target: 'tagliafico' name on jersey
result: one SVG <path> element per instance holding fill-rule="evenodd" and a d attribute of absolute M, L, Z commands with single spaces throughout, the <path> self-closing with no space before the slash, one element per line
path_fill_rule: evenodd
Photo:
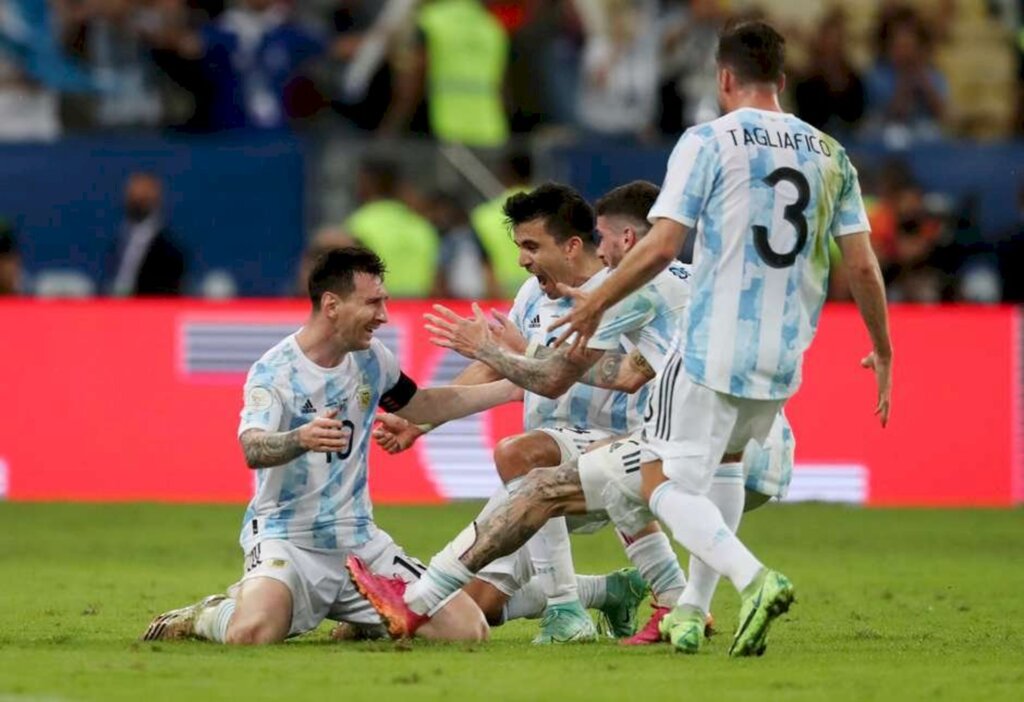
<path fill-rule="evenodd" d="M 832 149 L 826 142 L 820 139 L 816 135 L 799 132 L 771 131 L 761 127 L 733 129 L 727 130 L 736 146 L 740 145 L 739 133 L 742 132 L 742 145 L 757 145 L 797 151 L 805 150 L 828 157 L 832 156 Z"/>

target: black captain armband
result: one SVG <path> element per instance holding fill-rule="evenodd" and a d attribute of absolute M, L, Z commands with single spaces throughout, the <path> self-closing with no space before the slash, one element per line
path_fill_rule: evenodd
<path fill-rule="evenodd" d="M 394 386 L 382 395 L 378 403 L 381 408 L 388 412 L 396 412 L 405 407 L 416 393 L 418 389 L 417 384 L 402 371 L 398 380 Z"/>

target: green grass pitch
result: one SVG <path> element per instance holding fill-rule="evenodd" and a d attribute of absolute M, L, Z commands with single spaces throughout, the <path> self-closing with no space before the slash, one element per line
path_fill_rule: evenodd
<path fill-rule="evenodd" d="M 236 542 L 241 507 L 122 505 L 0 504 L 0 702 L 39 700 L 190 700 L 489 700 L 723 700 L 1024 699 L 1024 513 L 1020 511 L 954 511 L 868 510 L 816 505 L 770 506 L 747 518 L 741 533 L 760 557 L 787 573 L 797 586 L 798 604 L 773 630 L 767 655 L 760 659 L 730 660 L 726 655 L 736 612 L 735 595 L 727 585 L 720 588 L 713 610 L 722 631 L 696 658 L 676 655 L 666 646 L 623 650 L 612 642 L 544 649 L 529 645 L 537 622 L 517 622 L 496 630 L 489 644 L 337 644 L 326 639 L 326 628 L 274 648 L 236 649 L 200 642 L 143 644 L 135 641 L 153 615 L 224 588 L 238 577 L 242 558 Z M 475 514 L 476 503 L 434 508 L 378 508 L 377 521 L 411 552 L 426 559 Z M 625 565 L 621 548 L 611 532 L 573 538 L 578 571 L 602 572 Z"/>

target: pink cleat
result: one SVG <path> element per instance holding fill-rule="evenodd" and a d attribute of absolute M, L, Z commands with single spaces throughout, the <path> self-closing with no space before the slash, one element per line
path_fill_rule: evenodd
<path fill-rule="evenodd" d="M 631 646 L 651 645 L 659 643 L 663 641 L 659 628 L 660 621 L 672 610 L 669 608 L 656 605 L 652 603 L 653 612 L 649 620 L 645 626 L 633 636 L 619 641 L 620 645 Z"/>
<path fill-rule="evenodd" d="M 672 609 L 658 605 L 651 603 L 653 614 L 645 626 L 633 636 L 619 641 L 620 645 L 632 646 L 651 645 L 665 641 L 660 632 L 659 626 L 661 621 Z M 706 620 L 705 637 L 709 638 L 715 633 L 713 616 L 708 614 Z"/>
<path fill-rule="evenodd" d="M 377 611 L 387 626 L 389 635 L 394 639 L 411 638 L 419 628 L 429 620 L 428 616 L 415 613 L 407 605 L 404 600 L 406 583 L 398 577 L 388 578 L 372 573 L 358 557 L 351 555 L 346 559 L 346 567 L 354 583 L 361 594 Z"/>

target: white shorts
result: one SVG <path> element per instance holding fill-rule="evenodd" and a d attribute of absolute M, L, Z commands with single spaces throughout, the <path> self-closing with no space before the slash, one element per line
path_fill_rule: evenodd
<path fill-rule="evenodd" d="M 625 534 L 632 536 L 655 519 L 642 496 L 642 482 L 640 469 L 642 461 L 642 447 L 637 434 L 597 448 L 581 456 L 578 461 L 578 469 L 589 516 L 605 515 Z"/>
<path fill-rule="evenodd" d="M 767 438 L 763 446 L 752 440 L 744 452 L 743 461 L 746 489 L 780 500 L 787 496 L 793 472 L 795 449 L 795 436 L 784 413 L 780 411 L 773 423 Z"/>
<path fill-rule="evenodd" d="M 643 446 L 639 433 L 592 450 L 579 458 L 578 467 L 589 517 L 593 518 L 603 513 L 621 530 L 629 535 L 638 531 L 654 518 L 643 498 L 640 466 L 643 461 Z M 743 467 L 746 489 L 780 500 L 787 494 L 793 471 L 795 447 L 795 437 L 784 413 L 779 411 L 763 447 L 752 439 L 743 454 Z"/>
<path fill-rule="evenodd" d="M 561 454 L 561 463 L 565 463 L 578 457 L 587 451 L 588 447 L 595 442 L 609 439 L 612 435 L 605 431 L 563 427 L 556 428 L 543 428 L 535 430 L 546 434 L 553 438 L 559 447 Z"/>
<path fill-rule="evenodd" d="M 648 418 L 643 431 L 644 462 L 661 459 L 665 476 L 685 489 L 698 494 L 706 494 L 724 454 L 742 452 L 751 440 L 763 444 L 784 401 L 742 398 L 718 392 L 692 381 L 682 367 L 682 356 L 675 354 L 658 377 L 652 391 Z"/>
<path fill-rule="evenodd" d="M 389 577 L 398 577 L 408 583 L 418 580 L 426 568 L 420 561 L 407 555 L 385 531 L 378 530 L 371 540 L 354 550 L 326 550 L 303 548 L 285 540 L 269 539 L 256 544 L 245 557 L 244 576 L 228 590 L 233 597 L 242 583 L 253 578 L 268 577 L 282 582 L 291 592 L 293 605 L 290 637 L 315 629 L 324 619 L 361 624 L 379 624 L 381 620 L 372 606 L 360 594 L 351 581 L 344 561 L 350 553 L 357 555 L 375 573 Z"/>

